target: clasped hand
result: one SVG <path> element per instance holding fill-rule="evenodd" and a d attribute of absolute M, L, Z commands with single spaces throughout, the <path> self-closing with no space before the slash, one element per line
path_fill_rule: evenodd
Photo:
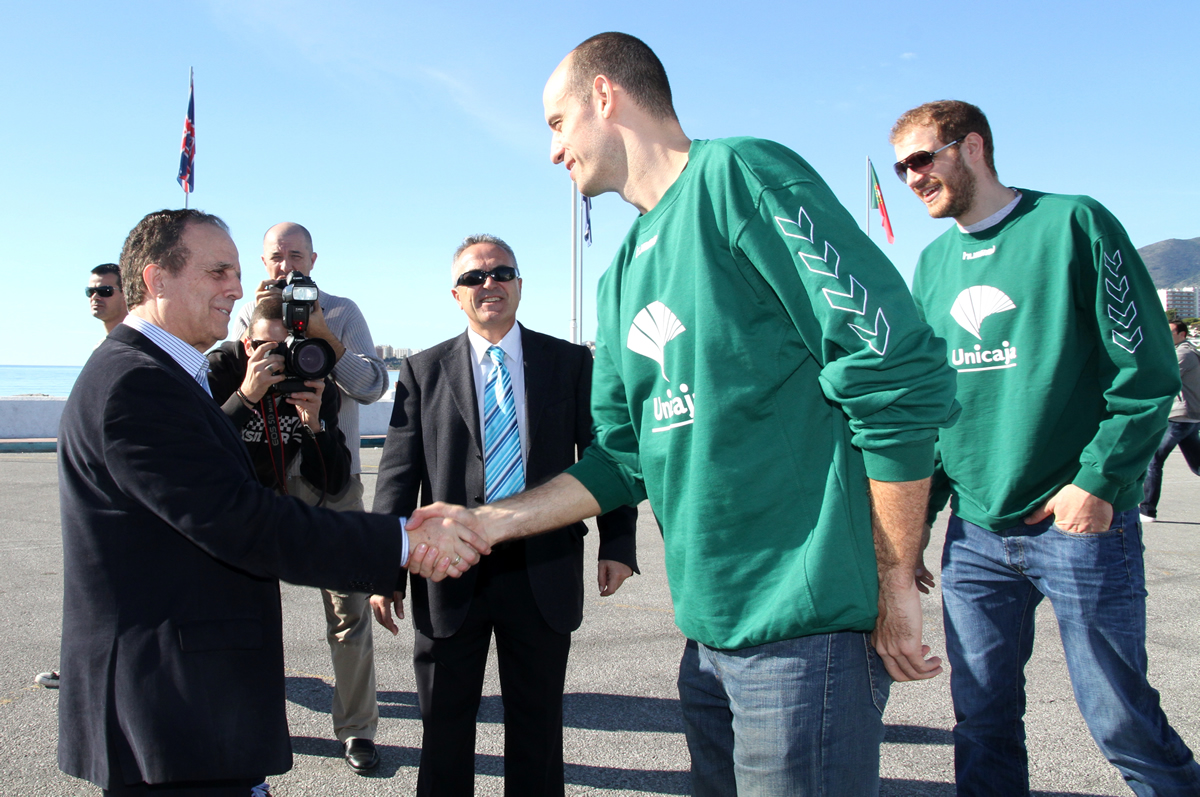
<path fill-rule="evenodd" d="M 437 582 L 447 577 L 457 578 L 478 562 L 481 556 L 491 553 L 491 545 L 479 522 L 470 511 L 463 507 L 439 502 L 416 510 L 405 525 L 409 538 L 409 557 L 405 566 L 411 573 Z"/>

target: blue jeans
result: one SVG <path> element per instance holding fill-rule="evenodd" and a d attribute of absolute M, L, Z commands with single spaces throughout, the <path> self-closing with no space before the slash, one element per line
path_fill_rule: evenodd
<path fill-rule="evenodd" d="M 1157 691 L 1148 684 L 1145 644 L 1145 585 L 1141 529 L 1136 509 L 1115 514 L 1110 530 L 1096 534 L 1068 533 L 1046 521 L 993 532 L 951 516 L 942 559 L 943 605 L 956 725 L 953 734 L 958 795 L 1009 797 L 1029 794 L 1024 722 L 1025 680 L 1023 671 L 1033 649 L 1035 609 L 1044 597 L 1049 598 L 1056 616 L 1077 704 L 1099 748 L 1138 796 L 1200 795 L 1200 766 L 1164 716 Z"/>
<path fill-rule="evenodd" d="M 735 650 L 719 650 L 688 640 L 680 666 L 678 685 L 692 765 L 692 794 L 696 797 L 801 797 L 805 795 L 872 796 L 879 792 L 879 749 L 884 733 L 882 718 L 891 680 L 865 633 L 842 632 L 809 636 Z"/>
<path fill-rule="evenodd" d="M 1178 446 L 1193 474 L 1200 475 L 1200 423 L 1186 423 L 1171 421 L 1158 448 L 1149 463 L 1144 484 L 1144 499 L 1140 507 L 1140 512 L 1148 517 L 1156 517 L 1157 506 L 1160 501 L 1163 464 L 1174 448 Z"/>

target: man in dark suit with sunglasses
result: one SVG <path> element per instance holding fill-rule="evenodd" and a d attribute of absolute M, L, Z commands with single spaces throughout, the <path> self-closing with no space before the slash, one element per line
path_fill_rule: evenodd
<path fill-rule="evenodd" d="M 1055 612 L 1078 706 L 1099 748 L 1139 795 L 1200 794 L 1200 765 L 1169 723 L 1147 678 L 1145 579 L 1138 509 L 1147 462 L 1161 439 L 1180 380 L 1153 283 L 1122 225 L 1095 199 L 1007 187 L 997 179 L 990 126 L 979 107 L 960 101 L 937 101 L 902 114 L 891 131 L 897 173 L 935 218 L 953 218 L 953 225 L 921 252 L 912 290 L 921 315 L 947 343 L 963 413 L 957 425 L 940 433 L 929 515 L 952 500 L 942 559 L 942 595 L 955 715 L 955 764 L 958 795 L 1028 795 L 1029 777 L 1024 727 L 1024 667 L 1033 652 L 1035 609 L 1047 597 Z"/>
<path fill-rule="evenodd" d="M 494 235 L 474 235 L 464 240 L 453 257 L 454 298 L 469 320 L 466 333 L 405 359 L 399 373 L 393 414 L 380 465 L 374 511 L 388 513 L 444 500 L 475 507 L 554 477 L 573 463 L 592 440 L 590 401 L 592 357 L 586 348 L 526 329 L 515 321 L 523 287 L 512 248 Z M 564 794 L 562 699 L 571 633 L 581 624 L 583 604 L 583 522 L 535 538 L 497 547 L 481 566 L 451 587 L 412 578 L 412 611 L 415 628 L 414 660 L 424 732 L 417 795 L 444 797 L 468 797 L 474 793 L 475 727 L 491 634 L 495 632 L 505 719 L 505 793 L 534 797 Z M 636 568 L 634 538 L 636 509 L 624 506 L 597 519 L 600 536 L 598 584 L 601 596 L 612 595 Z M 379 622 L 396 634 L 391 607 L 402 617 L 403 581 L 391 598 L 376 596 L 371 600 Z"/>
<path fill-rule="evenodd" d="M 102 321 L 105 325 L 106 334 L 111 332 L 127 316 L 127 308 L 122 289 L 119 266 L 111 263 L 99 265 L 92 269 L 88 285 L 85 291 L 94 317 Z"/>

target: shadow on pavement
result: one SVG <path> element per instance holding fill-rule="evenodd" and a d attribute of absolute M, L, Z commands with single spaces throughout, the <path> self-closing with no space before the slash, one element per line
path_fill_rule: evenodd
<path fill-rule="evenodd" d="M 955 797 L 956 790 L 954 784 L 925 781 L 883 778 L 881 782 L 880 797 Z M 1072 792 L 1051 792 L 1034 790 L 1030 792 L 1031 797 L 1105 797 L 1097 794 Z"/>
<path fill-rule="evenodd" d="M 565 767 L 565 781 L 569 784 L 593 788 L 648 792 L 653 794 L 686 795 L 691 793 L 689 773 L 669 770 L 645 770 L 592 766 L 567 763 Z M 402 768 L 416 768 L 419 764 L 421 750 L 409 747 L 379 744 L 377 748 L 382 760 L 378 769 L 366 777 L 384 779 L 392 777 Z M 293 736 L 291 740 L 294 753 L 329 758 L 341 758 L 342 746 L 335 739 Z M 477 754 L 475 758 L 475 774 L 503 777 L 503 756 Z"/>
<path fill-rule="evenodd" d="M 901 725 L 885 725 L 885 743 L 908 744 L 922 744 L 953 745 L 952 731 L 945 729 L 921 726 Z"/>
<path fill-rule="evenodd" d="M 683 733 L 683 724 L 678 700 L 597 693 L 566 693 L 564 697 L 564 727 L 602 731 L 668 733 Z M 333 688 L 321 678 L 304 676 L 290 676 L 285 679 L 287 699 L 314 712 L 327 713 L 331 710 Z M 386 718 L 420 720 L 416 692 L 407 691 L 378 691 L 380 717 Z M 476 722 L 501 724 L 503 720 L 503 703 L 498 695 L 483 696 Z M 913 740 L 917 743 L 932 743 Z"/>

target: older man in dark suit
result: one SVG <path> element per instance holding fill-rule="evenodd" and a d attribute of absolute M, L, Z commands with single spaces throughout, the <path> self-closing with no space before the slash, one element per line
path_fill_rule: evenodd
<path fill-rule="evenodd" d="M 572 464 L 592 440 L 590 402 L 592 357 L 586 348 L 526 329 L 515 322 L 522 284 L 512 248 L 492 235 L 468 237 L 453 256 L 454 297 L 468 318 L 466 333 L 406 359 L 400 370 L 392 418 L 380 466 L 374 511 L 408 515 L 420 502 L 449 501 L 474 507 L 550 479 Z M 413 578 L 414 660 L 424 732 L 417 792 L 421 796 L 466 797 L 473 794 L 475 727 L 491 634 L 495 632 L 505 719 L 505 793 L 533 797 L 564 794 L 562 700 L 570 638 L 583 616 L 583 523 L 578 523 L 544 535 L 497 548 L 477 569 L 450 585 Z M 636 509 L 624 506 L 598 519 L 600 537 L 598 583 L 601 595 L 611 595 L 636 568 L 634 536 Z M 379 595 L 372 599 L 378 620 L 395 633 L 391 604 L 403 615 L 400 590 L 390 599 Z"/>
<path fill-rule="evenodd" d="M 225 336 L 231 309 L 241 294 L 238 252 L 219 218 L 192 210 L 151 213 L 128 235 L 120 261 L 129 315 L 98 348 L 81 373 L 64 410 L 60 435 L 60 482 L 65 581 L 58 765 L 67 773 L 94 782 L 110 795 L 247 795 L 265 776 L 290 769 L 291 755 L 285 712 L 279 579 L 309 585 L 371 591 L 393 584 L 411 546 L 418 555 L 433 541 L 451 576 L 478 558 L 470 548 L 424 526 L 409 538 L 393 517 L 321 510 L 275 494 L 259 484 L 241 437 L 208 392 L 206 349 Z"/>

